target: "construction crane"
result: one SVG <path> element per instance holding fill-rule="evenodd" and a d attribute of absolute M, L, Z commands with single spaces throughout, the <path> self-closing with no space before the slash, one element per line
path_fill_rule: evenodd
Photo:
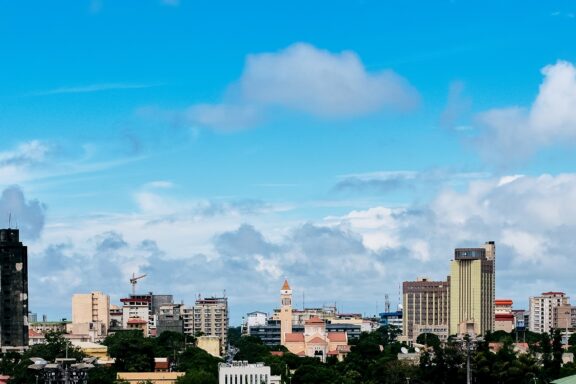
<path fill-rule="evenodd" d="M 140 276 L 135 276 L 135 274 L 134 272 L 131 279 L 130 277 L 130 283 L 132 286 L 132 295 L 134 296 L 136 292 L 135 289 L 136 289 L 136 285 L 138 280 L 143 278 L 147 276 L 148 275 L 144 274 Z"/>

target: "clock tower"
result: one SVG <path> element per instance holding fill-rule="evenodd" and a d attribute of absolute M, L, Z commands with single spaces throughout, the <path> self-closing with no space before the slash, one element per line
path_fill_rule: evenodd
<path fill-rule="evenodd" d="M 281 335 L 281 345 L 285 345 L 285 337 L 286 333 L 292 333 L 292 291 L 289 285 L 286 279 L 281 289 L 281 302 L 280 313 L 279 315 L 281 327 L 280 331 Z"/>

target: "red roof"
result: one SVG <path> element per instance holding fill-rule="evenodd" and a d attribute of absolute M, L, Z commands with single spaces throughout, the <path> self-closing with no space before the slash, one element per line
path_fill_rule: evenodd
<path fill-rule="evenodd" d="M 496 321 L 514 321 L 514 315 L 512 314 L 496 314 L 495 317 Z"/>
<path fill-rule="evenodd" d="M 558 292 L 551 291 L 549 292 L 545 292 L 541 294 L 543 295 L 563 295 L 566 293 L 562 292 Z"/>
<path fill-rule="evenodd" d="M 347 334 L 344 332 L 329 332 L 328 335 L 329 340 L 332 342 L 347 342 Z"/>
<path fill-rule="evenodd" d="M 322 324 L 326 323 L 318 317 L 312 317 L 304 323 L 306 324 L 304 325 Z"/>
<path fill-rule="evenodd" d="M 155 362 L 155 369 L 167 369 L 169 368 L 169 364 L 167 360 L 166 362 Z"/>
<path fill-rule="evenodd" d="M 319 337 L 316 337 L 308 341 L 308 343 L 313 344 L 326 344 L 326 341 L 323 339 Z"/>
<path fill-rule="evenodd" d="M 284 353 L 283 351 L 271 351 L 271 355 L 273 356 L 277 356 L 281 357 L 285 354 Z"/>
<path fill-rule="evenodd" d="M 288 342 L 304 342 L 304 334 L 302 333 L 286 333 L 285 336 L 285 341 Z"/>
<path fill-rule="evenodd" d="M 495 305 L 513 305 L 513 301 L 509 299 L 499 299 L 495 300 Z"/>
<path fill-rule="evenodd" d="M 281 289 L 282 290 L 289 290 L 291 289 L 287 280 L 286 278 L 284 282 L 284 283 Z"/>
<path fill-rule="evenodd" d="M 29 328 L 28 334 L 29 332 L 29 338 L 42 338 L 45 336 L 41 333 L 37 332 L 32 329 Z M 0 378 L 1 380 L 1 375 Z"/>

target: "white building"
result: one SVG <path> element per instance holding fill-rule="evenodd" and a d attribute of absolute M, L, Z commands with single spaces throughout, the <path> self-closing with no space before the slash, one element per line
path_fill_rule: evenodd
<path fill-rule="evenodd" d="M 250 364 L 244 361 L 237 361 L 230 363 L 219 363 L 219 384 L 280 384 L 281 380 L 280 376 L 272 376 L 270 367 L 266 366 L 262 363 Z"/>
<path fill-rule="evenodd" d="M 265 326 L 267 323 L 268 318 L 267 313 L 262 312 L 258 311 L 254 311 L 256 312 L 251 312 L 247 314 L 246 319 L 246 325 L 247 329 L 248 329 L 253 326 Z"/>
<path fill-rule="evenodd" d="M 529 306 L 529 330 L 538 333 L 550 332 L 554 328 L 555 320 L 555 313 L 554 308 L 563 305 L 569 304 L 569 298 L 562 292 L 545 292 L 540 296 L 530 297 Z"/>

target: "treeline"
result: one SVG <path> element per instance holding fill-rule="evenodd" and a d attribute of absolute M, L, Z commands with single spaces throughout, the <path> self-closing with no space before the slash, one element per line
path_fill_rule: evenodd
<path fill-rule="evenodd" d="M 317 358 L 299 357 L 290 353 L 282 346 L 271 348 L 264 345 L 259 338 L 252 336 L 241 336 L 238 328 L 230 328 L 229 340 L 236 353 L 233 359 L 247 361 L 251 363 L 262 362 L 271 367 L 272 374 L 281 376 L 284 384 L 449 384 L 466 382 L 467 357 L 469 352 L 473 383 L 508 384 L 521 384 L 548 383 L 555 379 L 576 373 L 575 363 L 562 364 L 563 349 L 559 330 L 552 334 L 536 334 L 528 332 L 520 334 L 500 332 L 489 333 L 481 340 L 453 339 L 441 344 L 437 336 L 430 334 L 418 336 L 417 343 L 430 346 L 422 349 L 419 363 L 413 364 L 397 359 L 403 347 L 413 353 L 414 349 L 397 341 L 398 330 L 391 327 L 382 327 L 371 333 L 363 333 L 358 339 L 350 341 L 351 351 L 341 363 L 334 357 L 328 357 L 326 363 L 321 363 Z M 194 346 L 194 339 L 178 333 L 165 332 L 156 338 L 145 338 L 139 331 L 125 331 L 109 336 L 104 342 L 111 357 L 115 358 L 115 364 L 110 367 L 96 367 L 89 371 L 89 384 L 116 384 L 116 372 L 149 372 L 154 370 L 154 357 L 168 357 L 174 371 L 186 372 L 177 384 L 216 384 L 218 380 L 218 364 L 221 360 Z M 85 357 L 79 349 L 75 348 L 61 334 L 46 334 L 47 343 L 33 346 L 23 354 L 9 352 L 3 355 L 0 364 L 0 372 L 12 376 L 12 383 L 36 384 L 35 372 L 29 369 L 30 357 L 41 357 L 48 361 L 67 356 L 79 359 Z M 528 353 L 515 353 L 513 344 L 517 339 L 528 343 Z M 496 352 L 490 351 L 490 342 L 498 342 L 500 347 Z M 576 334 L 568 342 L 576 346 Z M 576 347 L 570 347 L 569 352 L 576 352 Z"/>
<path fill-rule="evenodd" d="M 235 340 L 240 350 L 235 359 L 253 362 L 262 361 L 271 366 L 273 374 L 282 375 L 284 383 L 301 384 L 447 384 L 466 383 L 468 351 L 470 355 L 471 383 L 508 384 L 525 384 L 548 383 L 558 378 L 576 374 L 576 363 L 561 364 L 563 352 L 576 352 L 576 347 L 571 347 L 566 351 L 562 348 L 560 331 L 556 331 L 552 335 L 523 332 L 521 334 L 501 332 L 489 333 L 479 340 L 450 338 L 446 343 L 441 343 L 435 334 L 422 334 L 417 339 L 417 344 L 425 344 L 429 348 L 421 348 L 420 363 L 413 364 L 397 358 L 404 346 L 410 353 L 416 350 L 397 341 L 398 331 L 392 327 L 381 327 L 375 332 L 362 334 L 359 339 L 351 341 L 351 351 L 341 363 L 333 357 L 329 357 L 324 365 L 314 358 L 301 358 L 286 352 L 281 356 L 276 356 L 255 337 L 245 337 Z M 524 341 L 528 344 L 527 353 L 517 353 L 514 349 L 515 340 Z M 576 345 L 576 334 L 569 339 L 569 345 Z M 490 343 L 499 343 L 494 351 L 490 351 Z"/>

